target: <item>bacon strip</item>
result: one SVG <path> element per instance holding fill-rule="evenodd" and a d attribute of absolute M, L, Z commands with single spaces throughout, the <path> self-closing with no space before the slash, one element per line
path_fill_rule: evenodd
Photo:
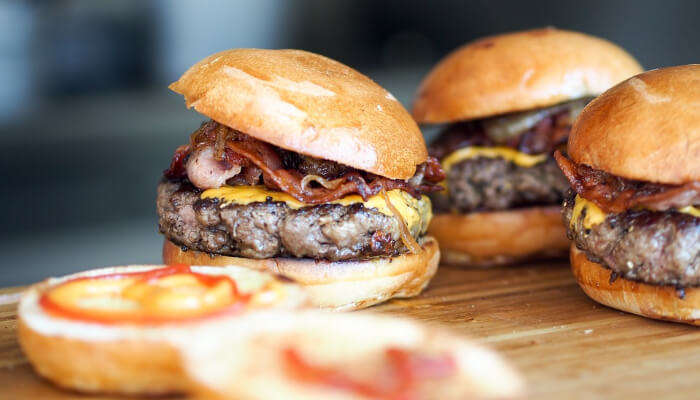
<path fill-rule="evenodd" d="M 174 179 L 183 177 L 186 175 L 185 162 L 191 151 L 190 145 L 182 145 L 176 149 L 170 164 L 169 168 L 163 172 L 165 177 L 169 179 Z"/>
<path fill-rule="evenodd" d="M 359 194 L 365 201 L 383 190 L 401 189 L 418 199 L 422 194 L 444 189 L 438 183 L 446 177 L 437 159 L 430 157 L 428 161 L 420 166 L 423 176 L 420 183 L 414 184 L 408 181 L 390 179 L 356 170 L 349 170 L 336 180 L 333 187 L 310 187 L 304 184 L 304 175 L 296 169 L 286 169 L 279 149 L 267 143 L 260 141 L 242 133 L 227 128 L 225 133 L 221 131 L 221 125 L 211 121 L 202 125 L 191 137 L 190 146 L 181 146 L 176 153 L 169 169 L 164 172 L 169 179 L 186 177 L 183 164 L 192 149 L 207 145 L 214 145 L 218 153 L 223 148 L 221 156 L 223 161 L 230 165 L 239 165 L 243 167 L 241 174 L 247 177 L 238 180 L 250 184 L 261 171 L 264 184 L 271 189 L 286 192 L 296 199 L 306 204 L 312 205 L 330 202 L 351 194 Z M 221 140 L 226 134 L 226 141 Z"/>
<path fill-rule="evenodd" d="M 556 113 L 545 116 L 532 128 L 506 140 L 499 140 L 488 135 L 483 125 L 483 120 L 460 122 L 449 125 L 441 132 L 437 139 L 429 148 L 429 153 L 437 158 L 442 159 L 458 149 L 470 146 L 484 146 L 488 147 L 499 146 L 506 146 L 527 154 L 550 154 L 558 148 L 565 145 L 571 128 L 571 124 L 568 110 L 563 110 Z"/>
<path fill-rule="evenodd" d="M 632 208 L 639 207 L 657 211 L 664 211 L 670 209 L 700 204 L 700 182 L 695 181 L 680 185 L 670 185 L 625 179 L 590 167 L 584 164 L 576 164 L 558 151 L 554 155 L 559 166 L 568 180 L 573 190 L 586 199 L 593 202 L 606 212 L 619 213 Z"/>

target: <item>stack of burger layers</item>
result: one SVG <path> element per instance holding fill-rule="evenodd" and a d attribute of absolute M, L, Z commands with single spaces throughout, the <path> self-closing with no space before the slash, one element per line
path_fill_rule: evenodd
<path fill-rule="evenodd" d="M 59 386 L 83 392 L 139 395 L 186 394 L 204 399 L 410 399 L 517 398 L 523 395 L 523 382 L 517 373 L 495 353 L 442 327 L 368 313 L 332 313 L 316 309 L 354 310 L 396 297 L 417 296 L 436 272 L 440 256 L 437 241 L 426 233 L 433 213 L 428 194 L 440 190 L 444 174 L 436 159 L 429 157 L 422 135 L 412 117 L 391 94 L 357 71 L 330 59 L 304 51 L 238 49 L 215 54 L 196 64 L 170 87 L 185 96 L 187 104 L 208 118 L 176 152 L 158 187 L 157 208 L 161 230 L 166 237 L 162 253 L 167 266 L 128 266 L 89 271 L 36 284 L 24 294 L 19 307 L 19 341 L 36 372 Z"/>
<path fill-rule="evenodd" d="M 517 398 L 523 394 L 522 380 L 499 356 L 441 327 L 368 313 L 333 314 L 311 308 L 341 311 L 360 309 L 394 298 L 417 296 L 435 275 L 439 262 L 464 267 L 487 267 L 570 254 L 574 274 L 585 292 L 603 304 L 650 317 L 696 323 L 699 314 L 695 292 L 700 269 L 699 245 L 700 67 L 682 66 L 647 72 L 625 51 L 604 39 L 551 28 L 487 37 L 465 45 L 442 60 L 420 84 L 411 116 L 392 95 L 364 75 L 336 61 L 304 51 L 240 49 L 213 54 L 193 66 L 170 88 L 185 97 L 186 104 L 204 116 L 205 120 L 176 151 L 157 188 L 159 228 L 164 235 L 163 266 L 133 266 L 90 271 L 37 284 L 24 295 L 19 310 L 19 339 L 36 372 L 61 386 L 85 392 L 139 394 L 188 393 L 205 399 L 346 398 L 414 399 Z M 441 133 L 427 149 L 417 123 L 441 125 Z"/>

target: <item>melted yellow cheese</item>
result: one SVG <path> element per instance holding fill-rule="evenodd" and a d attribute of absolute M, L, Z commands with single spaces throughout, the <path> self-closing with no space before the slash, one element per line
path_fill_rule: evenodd
<path fill-rule="evenodd" d="M 697 208 L 693 206 L 687 206 L 677 210 L 679 212 L 689 214 L 695 217 L 696 217 L 700 218 L 700 209 Z"/>
<path fill-rule="evenodd" d="M 283 192 L 269 190 L 263 186 L 223 186 L 216 189 L 208 189 L 201 194 L 202 199 L 210 199 L 217 198 L 221 200 L 223 205 L 234 204 L 245 205 L 250 203 L 271 201 L 284 203 L 292 209 L 307 207 L 308 205 Z M 417 229 L 424 232 L 432 216 L 430 200 L 424 195 L 419 201 L 406 192 L 398 189 L 387 192 L 390 201 L 402 217 L 412 233 Z M 381 195 L 376 195 L 369 198 L 365 203 L 360 195 L 349 195 L 340 199 L 329 202 L 346 206 L 354 204 L 362 204 L 367 208 L 371 208 L 389 216 L 394 216 Z"/>
<path fill-rule="evenodd" d="M 576 194 L 570 225 L 572 228 L 574 224 L 580 217 L 585 209 L 585 214 L 583 222 L 583 227 L 589 229 L 592 227 L 605 221 L 607 214 L 594 203 Z M 700 217 L 700 209 L 692 206 L 688 206 L 675 210 L 674 211 L 691 215 L 695 217 Z"/>
<path fill-rule="evenodd" d="M 572 216 L 570 222 L 571 228 L 580 217 L 585 209 L 585 214 L 583 222 L 583 228 L 589 229 L 593 226 L 601 223 L 605 221 L 607 214 L 603 211 L 594 203 L 576 194 Z"/>
<path fill-rule="evenodd" d="M 459 149 L 444 158 L 441 163 L 443 170 L 448 171 L 455 164 L 464 160 L 478 157 L 497 158 L 501 158 L 510 161 L 519 166 L 526 167 L 531 167 L 539 163 L 544 162 L 547 158 L 547 154 L 532 155 L 523 153 L 508 147 L 484 147 L 472 146 Z"/>

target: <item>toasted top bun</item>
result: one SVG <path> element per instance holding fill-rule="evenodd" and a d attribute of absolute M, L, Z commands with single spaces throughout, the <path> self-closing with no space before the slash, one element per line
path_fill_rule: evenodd
<path fill-rule="evenodd" d="M 568 144 L 568 151 L 573 160 L 624 178 L 672 184 L 678 184 L 700 180 L 700 63 L 652 70 L 631 78 L 610 89 L 587 105 L 573 125 Z"/>
<path fill-rule="evenodd" d="M 417 93 L 413 108 L 414 117 L 418 123 L 441 123 L 473 119 L 549 106 L 572 99 L 595 96 L 617 83 L 643 70 L 638 62 L 624 50 L 608 41 L 581 33 L 548 28 L 503 34 L 479 39 L 454 51 L 440 62 L 423 81 Z"/>
<path fill-rule="evenodd" d="M 228 329 L 212 329 L 199 335 L 199 340 L 186 342 L 181 349 L 185 367 L 195 383 L 199 383 L 201 398 L 214 399 L 349 399 L 366 398 L 351 391 L 316 381 L 305 382 L 294 376 L 284 352 L 290 349 L 298 353 L 304 361 L 319 369 L 327 368 L 361 383 L 372 385 L 381 384 L 384 379 L 391 378 L 391 370 L 385 357 L 386 350 L 391 348 L 402 349 L 422 357 L 451 357 L 455 367 L 450 375 L 424 381 L 417 385 L 415 399 L 512 399 L 523 395 L 523 382 L 517 373 L 497 354 L 466 339 L 433 326 L 427 326 L 411 320 L 374 315 L 370 313 L 325 313 L 318 311 L 303 311 L 294 313 L 274 311 L 264 311 L 249 315 L 229 325 Z M 336 382 L 344 381 L 336 377 Z"/>
<path fill-rule="evenodd" d="M 262 140 L 291 151 L 336 162 L 393 179 L 408 179 L 415 173 L 416 165 L 427 161 L 427 152 L 421 132 L 407 111 L 391 94 L 364 75 L 341 63 L 313 53 L 297 50 L 233 49 L 214 54 L 195 64 L 176 82 L 170 85 L 170 89 L 184 96 L 188 106 L 218 122 Z"/>

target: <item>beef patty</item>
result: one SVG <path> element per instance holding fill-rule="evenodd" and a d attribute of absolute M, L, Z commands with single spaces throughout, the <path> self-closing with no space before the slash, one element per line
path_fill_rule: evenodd
<path fill-rule="evenodd" d="M 401 239 L 399 223 L 396 218 L 358 204 L 350 205 L 326 204 L 294 209 L 281 202 L 258 202 L 245 205 L 229 204 L 222 206 L 218 199 L 200 199 L 200 192 L 190 184 L 164 180 L 158 185 L 157 206 L 160 231 L 170 240 L 179 245 L 209 253 L 250 258 L 299 257 L 329 260 L 333 261 L 397 255 L 408 252 Z M 416 239 L 425 233 L 428 220 L 411 227 L 411 233 Z"/>
<path fill-rule="evenodd" d="M 700 285 L 700 219 L 688 214 L 671 211 L 630 210 L 622 213 L 608 215 L 604 222 L 586 229 L 583 225 L 583 215 L 570 224 L 573 212 L 575 193 L 570 191 L 564 203 L 563 212 L 563 220 L 567 227 L 569 237 L 587 256 L 591 261 L 602 264 L 624 278 L 654 284 L 684 287 Z"/>
<path fill-rule="evenodd" d="M 439 211 L 446 212 L 453 211 L 463 213 L 478 211 L 486 211 L 503 210 L 526 206 L 559 204 L 569 186 L 564 176 L 557 166 L 552 157 L 545 162 L 529 167 L 522 167 L 502 158 L 493 158 L 479 157 L 468 159 L 456 164 L 448 171 L 446 180 L 448 189 L 448 194 L 439 193 L 433 194 L 431 198 Z"/>

